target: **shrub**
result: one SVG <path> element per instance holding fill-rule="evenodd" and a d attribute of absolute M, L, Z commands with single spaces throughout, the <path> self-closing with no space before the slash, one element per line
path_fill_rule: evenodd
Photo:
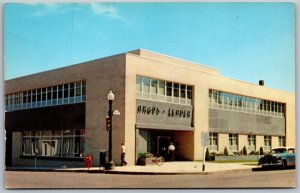
<path fill-rule="evenodd" d="M 252 151 L 251 150 L 250 155 L 259 155 L 259 151 Z"/>
<path fill-rule="evenodd" d="M 210 153 L 210 159 L 211 161 L 215 161 L 215 159 L 216 153 Z"/>
<path fill-rule="evenodd" d="M 230 155 L 229 154 L 226 146 L 224 149 L 224 155 L 226 156 Z"/>
<path fill-rule="evenodd" d="M 211 159 L 211 158 L 208 148 L 206 150 L 205 157 L 205 161 L 210 161 Z"/>
<path fill-rule="evenodd" d="M 264 155 L 263 147 L 260 147 L 259 154 L 260 155 Z"/>
<path fill-rule="evenodd" d="M 153 156 L 151 153 L 147 152 L 140 152 L 142 153 L 138 153 L 138 158 L 149 158 Z"/>
<path fill-rule="evenodd" d="M 242 150 L 242 155 L 247 155 L 247 149 L 245 145 Z"/>

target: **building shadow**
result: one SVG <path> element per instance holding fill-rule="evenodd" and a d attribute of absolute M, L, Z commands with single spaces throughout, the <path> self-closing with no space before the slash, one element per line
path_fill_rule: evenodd
<path fill-rule="evenodd" d="M 267 171 L 282 170 L 293 170 L 296 168 L 294 167 L 289 167 L 284 169 L 280 166 L 267 166 L 263 167 L 260 167 L 252 168 L 252 171 L 258 172 L 261 171 Z"/>

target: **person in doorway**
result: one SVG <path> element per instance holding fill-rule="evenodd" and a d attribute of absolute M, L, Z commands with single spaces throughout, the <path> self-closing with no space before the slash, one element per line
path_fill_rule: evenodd
<path fill-rule="evenodd" d="M 174 161 L 174 157 L 175 147 L 172 142 L 171 143 L 168 148 L 168 152 L 170 161 Z"/>
<path fill-rule="evenodd" d="M 126 166 L 127 165 L 127 161 L 126 163 L 125 159 L 126 145 L 125 147 L 124 143 L 121 143 L 122 152 L 121 155 L 121 166 Z"/>

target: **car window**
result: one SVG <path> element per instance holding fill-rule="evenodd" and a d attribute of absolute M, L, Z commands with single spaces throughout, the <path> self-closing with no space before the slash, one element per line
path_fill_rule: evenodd
<path fill-rule="evenodd" d="M 287 150 L 285 148 L 281 148 L 279 149 L 275 149 L 271 150 L 270 154 L 275 154 L 286 153 Z"/>
<path fill-rule="evenodd" d="M 295 153 L 295 150 L 293 149 L 288 149 L 288 153 L 292 153 L 291 154 Z"/>

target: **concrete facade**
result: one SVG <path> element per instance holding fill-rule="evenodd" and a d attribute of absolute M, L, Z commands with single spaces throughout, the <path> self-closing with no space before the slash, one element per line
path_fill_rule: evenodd
<path fill-rule="evenodd" d="M 229 133 L 238 133 L 238 151 L 247 145 L 247 135 L 256 133 L 256 150 L 264 146 L 264 135 L 272 135 L 272 147 L 278 146 L 278 135 L 286 136 L 286 146 L 296 146 L 295 101 L 295 95 L 261 86 L 223 77 L 217 69 L 143 50 L 136 50 L 130 52 L 84 63 L 5 81 L 5 95 L 32 89 L 41 88 L 73 81 L 86 80 L 85 123 L 85 154 L 92 154 L 95 166 L 99 164 L 99 153 L 101 149 L 108 150 L 108 133 L 105 126 L 105 113 L 108 109 L 107 93 L 111 88 L 116 96 L 112 108 L 119 110 L 121 114 L 113 117 L 113 159 L 118 165 L 120 162 L 121 142 L 126 143 L 126 161 L 131 165 L 136 164 L 137 154 L 156 147 L 161 139 L 161 143 L 174 142 L 176 147 L 176 154 L 178 159 L 187 160 L 201 160 L 203 156 L 203 149 L 201 143 L 201 132 L 218 132 L 218 152 L 223 152 L 225 147 L 229 148 Z M 220 110 L 210 109 L 209 104 L 209 89 L 213 89 L 261 99 L 277 101 L 286 104 L 285 119 L 269 117 L 272 121 L 264 131 L 258 131 L 257 121 L 259 116 L 246 114 L 242 117 L 234 116 L 235 112 L 231 112 L 221 115 Z M 192 105 L 182 107 L 176 104 L 162 103 L 138 99 L 136 95 L 136 88 L 137 76 L 148 77 L 192 86 Z M 161 104 L 159 112 L 162 113 L 163 108 L 177 107 L 184 113 L 191 110 L 190 119 L 179 119 L 175 120 L 162 118 L 156 119 L 152 117 L 140 116 L 137 107 L 142 104 L 151 105 Z M 13 132 L 12 165 L 19 165 L 25 160 L 33 163 L 31 158 L 25 158 L 21 156 L 21 131 Z M 241 126 L 245 118 L 249 123 L 246 128 Z M 227 126 L 216 116 L 217 114 L 227 121 Z M 56 163 L 66 164 L 67 158 Z M 78 163 L 83 164 L 83 159 L 78 159 Z"/>

